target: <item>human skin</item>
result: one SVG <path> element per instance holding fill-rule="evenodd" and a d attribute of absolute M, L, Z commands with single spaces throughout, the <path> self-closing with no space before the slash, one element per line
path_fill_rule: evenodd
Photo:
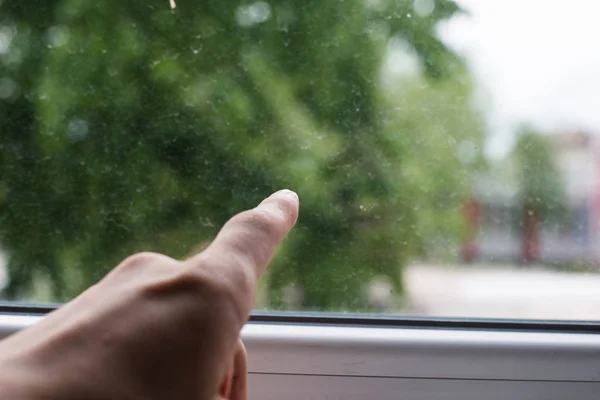
<path fill-rule="evenodd" d="M 296 222 L 299 210 L 298 195 L 285 189 L 272 195 L 255 208 L 238 214 L 228 221 L 208 248 L 187 260 L 179 261 L 161 254 L 147 253 L 136 254 L 126 259 L 98 283 L 73 300 L 32 326 L 0 342 L 0 400 L 55 400 L 172 399 L 185 400 L 213 399 L 218 396 L 236 400 L 246 398 L 246 355 L 239 337 L 252 309 L 257 278 L 264 272 L 276 249 Z"/>

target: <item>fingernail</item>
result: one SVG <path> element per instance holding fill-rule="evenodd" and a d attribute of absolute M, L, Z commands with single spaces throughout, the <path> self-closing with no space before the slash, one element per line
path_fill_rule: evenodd
<path fill-rule="evenodd" d="M 296 192 L 286 189 L 275 192 L 259 205 L 267 205 L 269 208 L 274 206 L 283 211 L 289 216 L 293 219 L 293 226 L 296 222 L 298 217 L 299 207 L 300 202 L 299 197 Z"/>
<path fill-rule="evenodd" d="M 265 199 L 259 204 L 264 204 L 270 200 L 277 197 L 286 197 L 293 200 L 298 203 L 299 202 L 299 198 L 297 194 L 293 191 L 286 189 L 282 190 L 280 190 L 274 193 Z"/>
<path fill-rule="evenodd" d="M 294 197 L 292 198 L 298 199 L 298 195 L 295 192 L 288 189 L 284 189 L 274 193 L 272 196 L 285 196 Z"/>

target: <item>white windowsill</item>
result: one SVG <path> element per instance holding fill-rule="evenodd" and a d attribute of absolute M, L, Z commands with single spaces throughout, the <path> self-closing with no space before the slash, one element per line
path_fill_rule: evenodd
<path fill-rule="evenodd" d="M 585 334 L 467 330 L 378 328 L 279 324 L 260 324 L 250 323 L 243 330 L 243 339 L 248 349 L 251 397 L 256 400 L 329 398 L 338 399 L 456 399 L 464 400 L 511 399 L 600 399 L 600 335 Z M 0 314 L 0 338 L 36 322 L 42 317 L 6 315 Z"/>

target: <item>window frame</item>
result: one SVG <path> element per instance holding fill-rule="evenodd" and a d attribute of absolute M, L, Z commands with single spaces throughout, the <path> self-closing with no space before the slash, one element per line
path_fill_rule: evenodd
<path fill-rule="evenodd" d="M 305 313 L 277 313 L 256 311 L 243 331 L 242 336 L 248 350 L 251 398 L 270 399 L 335 398 L 363 398 L 367 395 L 379 399 L 388 398 L 419 399 L 434 398 L 455 399 L 565 399 L 570 392 L 578 399 L 596 399 L 600 391 L 600 322 L 428 318 L 388 316 Z M 1 304 L 0 309 L 0 338 L 33 324 L 57 306 Z"/>

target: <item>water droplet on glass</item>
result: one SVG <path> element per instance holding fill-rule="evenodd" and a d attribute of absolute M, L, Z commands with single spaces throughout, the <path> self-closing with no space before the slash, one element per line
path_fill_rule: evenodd
<path fill-rule="evenodd" d="M 435 0 L 415 0 L 413 3 L 413 8 L 416 14 L 420 16 L 420 17 L 424 17 L 428 16 L 434 11 L 435 7 Z"/>
<path fill-rule="evenodd" d="M 4 78 L 0 78 L 0 99 L 8 99 L 12 97 L 15 93 L 17 89 L 17 84 L 11 79 L 7 77 L 2 77 Z"/>
<path fill-rule="evenodd" d="M 249 27 L 253 25 L 262 23 L 267 21 L 271 16 L 271 6 L 266 2 L 262 1 L 258 1 L 249 5 L 239 6 L 236 11 L 236 19 L 239 25 L 245 27 Z"/>
<path fill-rule="evenodd" d="M 8 53 L 9 50 L 14 36 L 11 29 L 8 28 L 10 27 L 6 27 L 2 26 L 4 27 L 0 27 L 0 54 L 3 54 Z"/>
<path fill-rule="evenodd" d="M 67 133 L 69 138 L 74 141 L 79 141 L 85 138 L 89 131 L 89 126 L 86 120 L 80 119 L 75 119 L 70 122 L 67 129 Z"/>
<path fill-rule="evenodd" d="M 46 34 L 46 40 L 48 43 L 49 48 L 54 46 L 54 48 L 63 46 L 68 43 L 71 35 L 69 30 L 67 26 L 63 25 L 57 25 L 49 28 Z"/>

